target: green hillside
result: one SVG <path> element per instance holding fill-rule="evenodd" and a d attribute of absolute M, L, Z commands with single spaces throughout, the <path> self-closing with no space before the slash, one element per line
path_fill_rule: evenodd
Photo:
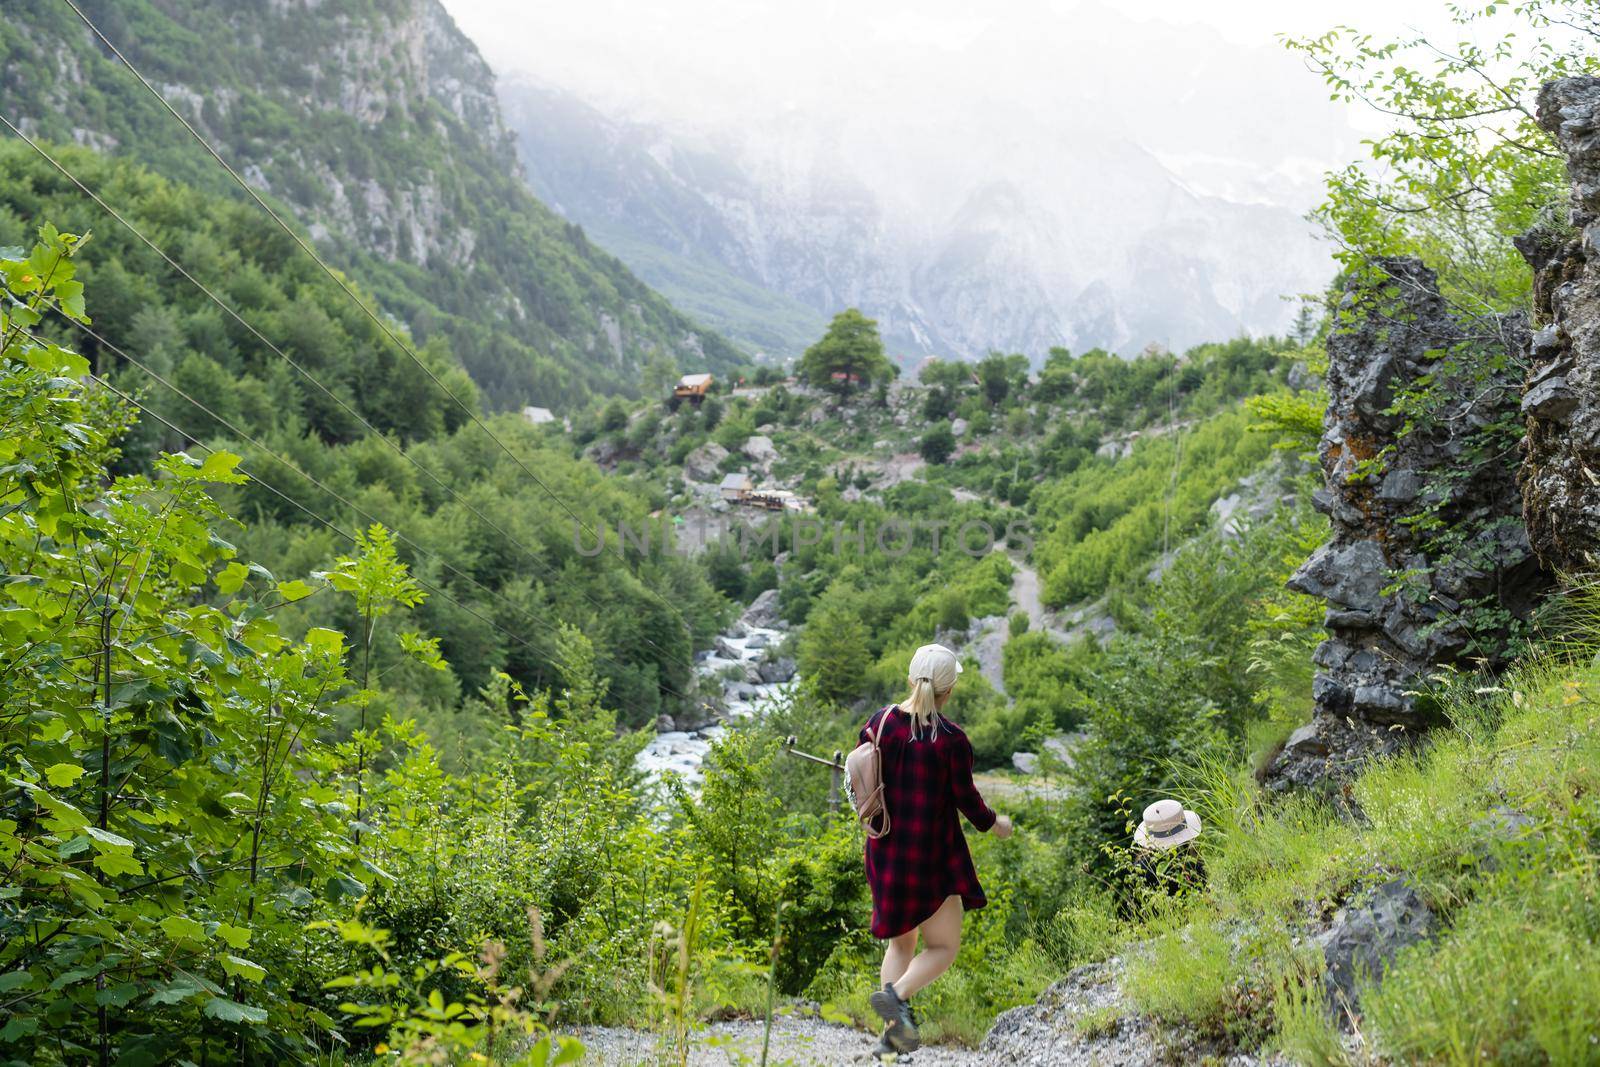
<path fill-rule="evenodd" d="M 639 521 L 660 493 L 646 484 L 604 478 L 514 416 L 494 419 L 494 433 L 511 444 L 515 457 L 504 454 L 415 366 L 256 208 L 172 183 L 128 162 L 73 148 L 59 150 L 66 166 L 119 204 L 134 227 L 162 236 L 169 254 L 222 283 L 219 294 L 260 336 L 236 321 L 91 203 L 26 146 L 13 140 L 0 145 L 0 246 L 27 246 L 40 220 L 53 219 L 77 232 L 94 232 L 78 274 L 96 296 L 93 331 L 176 386 L 181 396 L 94 339 L 70 330 L 60 334 L 108 378 L 153 410 L 119 445 L 122 469 L 145 469 L 159 451 L 224 440 L 272 485 L 351 530 L 379 520 L 432 552 L 426 560 L 404 550 L 418 571 L 458 598 L 461 608 L 436 599 L 422 610 L 429 632 L 440 637 L 452 668 L 403 698 L 410 708 L 452 708 L 502 670 L 532 690 L 555 677 L 554 619 L 583 626 L 636 725 L 682 702 L 691 640 L 707 640 L 724 609 L 701 575 L 677 560 L 643 561 L 651 587 L 668 590 L 675 610 L 645 588 L 642 577 L 577 556 L 572 520 L 557 501 L 527 478 L 529 468 L 588 522 Z M 335 547 L 329 531 L 276 493 L 255 484 L 222 491 L 229 508 L 250 521 L 246 544 L 271 569 L 318 567 Z M 471 409 L 478 394 L 440 337 L 421 347 L 423 360 Z M 297 626 L 337 624 L 336 606 L 319 602 L 297 609 Z M 527 646 L 485 627 L 484 618 L 529 637 Z"/>
<path fill-rule="evenodd" d="M 239 171 L 298 218 L 338 264 L 359 275 L 386 310 L 408 322 L 420 340 L 441 336 L 495 409 L 529 402 L 568 408 L 588 396 L 637 389 L 637 370 L 652 357 L 671 359 L 687 370 L 729 371 L 745 359 L 729 342 L 681 315 L 613 258 L 527 192 L 499 114 L 490 70 L 435 0 L 352 0 L 298 7 L 119 0 L 82 5 L 98 26 Z M 83 143 L 146 163 L 163 175 L 231 196 L 243 196 L 202 149 L 90 35 L 69 7 L 51 0 L 25 0 L 9 6 L 0 33 L 0 78 L 7 118 L 50 141 Z"/>

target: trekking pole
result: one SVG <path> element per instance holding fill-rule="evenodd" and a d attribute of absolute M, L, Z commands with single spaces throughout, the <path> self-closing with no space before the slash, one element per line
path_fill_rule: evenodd
<path fill-rule="evenodd" d="M 799 740 L 793 735 L 785 740 L 784 751 L 790 755 L 819 764 L 830 767 L 831 773 L 829 796 L 829 808 L 831 813 L 836 814 L 840 811 L 840 789 L 844 772 L 843 751 L 835 750 L 831 760 L 801 751 L 796 746 Z"/>

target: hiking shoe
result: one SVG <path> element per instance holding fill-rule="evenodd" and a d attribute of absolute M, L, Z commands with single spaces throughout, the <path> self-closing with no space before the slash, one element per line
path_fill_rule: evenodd
<path fill-rule="evenodd" d="M 870 995 L 868 1004 L 889 1025 L 882 1039 L 898 1053 L 909 1053 L 920 1047 L 920 1039 L 916 1020 L 909 1003 L 899 997 L 891 983 L 885 983 L 884 987 Z"/>
<path fill-rule="evenodd" d="M 880 1039 L 873 1053 L 873 1057 L 881 1063 L 892 1064 L 900 1060 L 900 1054 L 889 1041 L 886 1033 Z"/>

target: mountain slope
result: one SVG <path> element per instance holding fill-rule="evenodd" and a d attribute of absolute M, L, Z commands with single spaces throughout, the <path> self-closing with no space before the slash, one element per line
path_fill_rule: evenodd
<path fill-rule="evenodd" d="M 994 349 L 1023 352 L 1039 362 L 1052 347 L 1103 347 L 1131 355 L 1153 341 L 1177 351 L 1213 339 L 1286 330 L 1295 307 L 1282 296 L 1319 289 L 1332 266 L 1298 212 L 1278 204 L 1237 200 L 1194 190 L 1132 136 L 1094 127 L 1077 115 L 1014 122 L 1014 140 L 1033 146 L 1026 169 L 999 174 L 997 160 L 963 160 L 961 168 L 930 172 L 906 161 L 893 173 L 872 173 L 871 153 L 895 157 L 900 130 L 820 126 L 801 114 L 709 133 L 610 117 L 564 90 L 519 79 L 501 84 L 501 95 L 534 188 L 659 285 L 670 282 L 651 270 L 650 261 L 713 263 L 751 287 L 778 293 L 822 316 L 856 305 L 878 320 L 891 352 L 905 359 L 933 353 L 975 359 Z M 945 190 L 925 203 L 917 199 L 922 185 Z"/>
<path fill-rule="evenodd" d="M 189 0 L 84 3 L 101 29 L 251 182 L 289 207 L 339 265 L 365 278 L 387 310 L 404 318 L 421 339 L 442 335 L 494 406 L 576 402 L 591 393 L 631 390 L 645 361 L 665 354 L 687 369 L 727 370 L 743 358 L 725 339 L 694 324 L 526 190 L 499 109 L 489 68 L 436 0 L 290 0 L 220 7 Z M 91 37 L 67 7 L 47 0 L 19 0 L 0 27 L 0 76 L 7 116 L 33 134 L 129 155 L 174 178 L 216 190 L 229 178 Z"/>
<path fill-rule="evenodd" d="M 820 309 L 762 285 L 756 272 L 740 261 L 737 233 L 705 197 L 723 181 L 740 179 L 711 156 L 686 162 L 694 178 L 692 187 L 670 166 L 680 160 L 657 161 L 646 131 L 619 126 L 573 96 L 521 83 L 501 94 L 507 121 L 516 137 L 528 181 L 538 196 L 564 215 L 583 224 L 598 242 L 624 260 L 630 268 L 678 305 L 732 338 L 774 355 L 795 356 L 822 334 L 828 320 Z"/>

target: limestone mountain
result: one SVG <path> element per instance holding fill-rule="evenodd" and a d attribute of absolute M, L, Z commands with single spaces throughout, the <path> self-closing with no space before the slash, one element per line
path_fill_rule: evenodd
<path fill-rule="evenodd" d="M 566 89 L 509 77 L 500 92 L 530 178 L 540 196 L 586 228 L 650 282 L 726 331 L 747 338 L 742 321 L 765 317 L 778 301 L 824 316 L 854 305 L 879 321 L 890 351 L 904 360 L 932 353 L 975 359 L 994 349 L 1026 353 L 1039 363 L 1051 347 L 1106 348 L 1130 355 L 1152 342 L 1178 351 L 1211 338 L 1285 331 L 1296 309 L 1286 296 L 1319 290 L 1332 274 L 1331 263 L 1297 208 L 1219 185 L 1209 192 L 1189 182 L 1130 134 L 1109 131 L 1071 114 L 1019 126 L 1014 139 L 1031 145 L 1029 166 L 1006 174 L 967 158 L 940 176 L 937 203 L 913 202 L 914 163 L 891 175 L 870 163 L 869 152 L 892 155 L 897 131 L 825 127 L 794 115 L 734 127 L 689 129 L 600 110 Z M 726 278 L 715 308 L 695 303 L 686 289 L 712 270 Z M 815 329 L 802 317 L 796 337 L 762 337 L 795 355 Z M 973 133 L 975 147 L 1006 132 Z"/>
<path fill-rule="evenodd" d="M 289 0 L 220 7 L 191 0 L 84 1 L 83 8 L 113 42 L 253 185 L 289 208 L 338 265 L 358 275 L 421 340 L 442 336 L 496 407 L 574 402 L 591 393 L 632 391 L 644 362 L 666 356 L 686 369 L 724 370 L 744 362 L 734 345 L 680 313 L 574 225 L 551 212 L 528 191 L 499 109 L 492 71 L 436 0 Z M 0 26 L 0 78 L 6 115 L 31 135 L 129 156 L 168 176 L 213 190 L 228 187 L 229 178 L 102 47 L 65 5 L 39 0 L 18 0 Z"/>

